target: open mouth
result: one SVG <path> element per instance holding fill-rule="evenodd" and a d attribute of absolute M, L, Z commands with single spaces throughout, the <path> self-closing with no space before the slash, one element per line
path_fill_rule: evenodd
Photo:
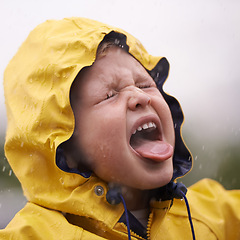
<path fill-rule="evenodd" d="M 148 122 L 137 128 L 132 135 L 130 140 L 130 144 L 134 149 L 138 147 L 138 145 L 142 145 L 140 144 L 144 141 L 149 141 L 160 140 L 159 137 L 160 134 L 155 123 L 153 122 Z"/>
<path fill-rule="evenodd" d="M 133 132 L 130 139 L 130 144 L 134 151 L 138 153 L 141 156 L 145 158 L 151 159 L 158 162 L 158 161 L 162 161 L 166 160 L 172 156 L 173 154 L 173 148 L 170 144 L 165 141 L 163 141 L 161 132 L 157 126 L 157 124 L 151 121 L 143 124 L 137 127 Z"/>

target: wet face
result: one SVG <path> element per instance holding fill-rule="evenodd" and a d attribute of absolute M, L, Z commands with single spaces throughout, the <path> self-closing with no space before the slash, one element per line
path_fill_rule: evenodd
<path fill-rule="evenodd" d="M 96 60 L 94 64 L 81 75 L 81 79 L 78 79 L 77 92 L 78 98 L 71 101 L 75 101 L 73 106 L 76 122 L 76 126 L 74 136 L 74 143 L 81 153 L 80 158 L 87 162 L 93 172 L 99 177 L 108 182 L 116 182 L 129 187 L 139 189 L 153 189 L 165 185 L 171 180 L 173 171 L 172 158 L 175 139 L 172 118 L 169 108 L 156 86 L 154 81 L 138 61 L 122 50 L 117 48 L 111 48 L 106 55 Z"/>

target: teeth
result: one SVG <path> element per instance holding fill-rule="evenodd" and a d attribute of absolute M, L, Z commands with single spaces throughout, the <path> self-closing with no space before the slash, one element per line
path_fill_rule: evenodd
<path fill-rule="evenodd" d="M 148 127 L 149 129 L 148 124 L 144 124 L 142 128 L 144 129 L 148 129 Z"/>
<path fill-rule="evenodd" d="M 148 124 L 149 128 L 153 127 L 155 125 L 151 122 Z"/>
<path fill-rule="evenodd" d="M 144 129 L 145 130 L 149 128 L 157 128 L 156 124 L 153 122 L 150 122 L 146 123 L 138 127 L 133 133 L 134 135 L 136 132 L 137 131 L 142 131 Z"/>

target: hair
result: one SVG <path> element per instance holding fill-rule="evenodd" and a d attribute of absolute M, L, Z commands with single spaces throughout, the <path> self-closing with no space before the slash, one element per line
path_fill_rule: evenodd
<path fill-rule="evenodd" d="M 98 46 L 96 54 L 96 59 L 98 58 L 106 55 L 108 50 L 112 48 L 113 47 L 118 47 L 122 49 L 127 52 L 129 52 L 129 48 L 127 44 L 126 43 L 126 36 L 123 34 L 118 32 L 112 31 L 111 32 L 105 35 L 103 39 Z"/>

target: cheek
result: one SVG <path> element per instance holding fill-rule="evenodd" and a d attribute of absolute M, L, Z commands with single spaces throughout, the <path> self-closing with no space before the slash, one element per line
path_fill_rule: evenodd
<path fill-rule="evenodd" d="M 157 96 L 152 98 L 152 104 L 158 115 L 161 121 L 164 133 L 168 138 L 171 143 L 174 143 L 175 141 L 175 135 L 173 121 L 170 109 L 168 105 L 162 96 Z"/>
<path fill-rule="evenodd" d="M 91 155 L 92 160 L 92 164 L 91 166 L 94 173 L 99 177 L 104 180 L 108 182 L 117 180 L 121 174 L 122 159 L 121 156 L 121 149 L 115 146 L 119 146 L 119 143 L 117 144 L 113 142 L 109 144 L 108 141 L 104 142 L 102 140 L 95 148 L 95 152 L 92 152 L 88 154 Z"/>
<path fill-rule="evenodd" d="M 82 119 L 78 118 L 78 137 L 79 147 L 81 147 L 85 153 L 85 154 L 91 163 L 91 165 L 95 170 L 105 168 L 111 165 L 114 166 L 115 162 L 111 162 L 111 159 L 115 159 L 121 153 L 124 139 L 126 139 L 126 131 L 125 127 L 126 123 L 121 115 L 116 115 L 113 111 L 109 111 L 104 114 L 85 114 L 85 118 Z"/>

